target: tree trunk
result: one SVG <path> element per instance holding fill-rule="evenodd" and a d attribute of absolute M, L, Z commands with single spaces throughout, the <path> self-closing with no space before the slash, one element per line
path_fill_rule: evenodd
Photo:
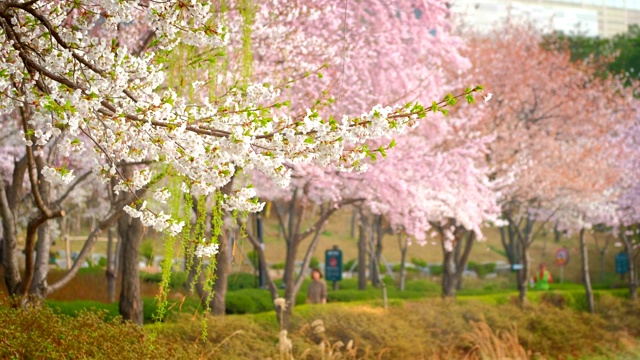
<path fill-rule="evenodd" d="M 106 272 L 107 288 L 107 292 L 108 302 L 112 303 L 116 301 L 116 288 L 118 269 L 118 259 L 120 255 L 121 241 L 118 241 L 115 245 L 115 250 L 114 247 L 114 239 L 113 232 L 112 228 L 109 228 L 107 234 L 108 238 L 107 249 L 107 267 Z"/>
<path fill-rule="evenodd" d="M 225 304 L 228 281 L 228 276 L 230 269 L 230 260 L 231 252 L 228 234 L 223 233 L 218 237 L 219 247 L 219 252 L 216 258 L 216 279 L 213 287 L 214 295 L 210 305 L 211 309 L 213 315 L 220 316 L 224 315 L 226 311 L 226 304 Z"/>
<path fill-rule="evenodd" d="M 522 257 L 521 255 L 522 266 L 523 266 L 519 273 L 519 280 L 518 284 L 519 296 L 519 301 L 521 306 L 525 306 L 527 302 L 527 294 L 529 283 L 530 262 L 529 247 L 525 244 L 521 244 L 522 250 Z"/>
<path fill-rule="evenodd" d="M 406 273 L 406 256 L 408 248 L 407 240 L 403 240 L 402 234 L 398 234 L 398 240 L 400 247 L 401 255 L 400 268 L 399 291 L 405 291 Z"/>
<path fill-rule="evenodd" d="M 21 282 L 21 276 L 18 265 L 17 238 L 17 228 L 15 212 L 11 200 L 16 198 L 20 194 L 11 194 L 11 188 L 5 186 L 4 178 L 0 177 L 0 217 L 2 220 L 3 233 L 2 250 L 2 267 L 5 284 L 9 295 L 11 296 L 16 294 Z"/>
<path fill-rule="evenodd" d="M 443 280 L 442 285 L 443 297 L 448 298 L 455 298 L 457 290 L 461 289 L 462 277 L 465 269 L 475 240 L 475 233 L 469 231 L 465 241 L 464 229 L 460 228 L 456 228 L 454 235 L 456 244 L 455 247 L 458 250 L 447 252 L 447 251 L 444 245 L 444 234 L 441 234 L 442 238 L 443 262 Z"/>
<path fill-rule="evenodd" d="M 367 246 L 367 242 L 369 227 L 369 218 L 360 212 L 359 232 L 358 247 L 358 290 L 365 290 L 367 285 L 366 268 Z"/>
<path fill-rule="evenodd" d="M 456 291 L 455 272 L 455 255 L 453 251 L 447 251 L 444 244 L 444 241 L 441 241 L 443 250 L 443 264 L 442 287 L 442 294 L 444 298 L 455 298 Z"/>
<path fill-rule="evenodd" d="M 622 239 L 629 261 L 629 296 L 631 301 L 635 301 L 637 298 L 637 287 L 638 287 L 636 275 L 636 266 L 635 261 L 634 250 L 633 245 L 625 233 L 626 229 L 623 227 L 621 227 L 620 232 L 620 238 Z"/>
<path fill-rule="evenodd" d="M 130 320 L 136 324 L 143 325 L 143 306 L 140 291 L 139 266 L 139 251 L 144 231 L 143 226 L 139 219 L 132 218 L 127 214 L 123 214 L 118 221 L 118 230 L 121 242 L 120 265 L 122 273 L 120 298 L 119 303 L 119 311 L 124 320 Z"/>
<path fill-rule="evenodd" d="M 50 230 L 51 226 L 48 220 L 38 227 L 37 233 L 36 256 L 34 267 L 34 276 L 29 291 L 31 295 L 38 299 L 42 299 L 45 297 L 47 290 L 47 277 L 49 268 L 50 252 L 51 239 L 50 236 Z M 38 186 L 41 198 L 45 204 L 49 204 L 51 200 L 51 187 L 49 182 L 45 181 L 39 181 Z M 39 163 L 38 170 L 40 173 L 42 166 L 42 159 L 36 163 Z"/>
<path fill-rule="evenodd" d="M 588 254 L 588 248 L 586 243 L 584 234 L 585 232 L 584 227 L 580 232 L 580 243 L 581 253 L 583 280 L 584 282 L 587 300 L 587 304 L 589 312 L 593 313 L 595 310 L 594 298 L 589 271 Z"/>
<path fill-rule="evenodd" d="M 47 278 L 49 266 L 50 254 L 50 246 L 51 242 L 50 237 L 50 223 L 47 221 L 38 228 L 38 239 L 36 249 L 36 257 L 34 265 L 34 275 L 30 290 L 30 295 L 36 299 L 44 299 L 47 289 Z"/>
<path fill-rule="evenodd" d="M 297 241 L 293 240 L 288 242 L 283 280 L 285 287 L 285 291 L 284 298 L 286 302 L 286 310 L 281 315 L 280 313 L 283 329 L 290 330 L 290 322 L 292 313 L 292 309 L 295 305 L 295 278 L 295 263 L 298 245 Z"/>
<path fill-rule="evenodd" d="M 376 287 L 383 281 L 383 277 L 381 276 L 380 269 L 381 262 L 382 256 L 384 231 L 382 221 L 383 219 L 381 215 L 376 216 L 375 241 L 375 260 L 376 268 L 375 275 L 374 279 L 376 280 Z"/>

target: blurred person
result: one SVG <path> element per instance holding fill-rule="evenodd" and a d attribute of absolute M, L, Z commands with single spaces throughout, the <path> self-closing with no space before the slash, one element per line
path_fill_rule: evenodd
<path fill-rule="evenodd" d="M 553 283 L 553 278 L 550 272 L 546 270 L 546 266 L 543 262 L 542 264 L 540 264 L 538 273 L 534 277 L 535 285 L 535 289 L 540 290 L 549 290 L 550 283 Z"/>
<path fill-rule="evenodd" d="M 326 284 L 324 280 L 323 281 L 323 276 L 319 269 L 313 268 L 311 275 L 312 281 L 308 288 L 307 298 L 306 303 L 317 304 L 326 304 L 327 292 Z"/>

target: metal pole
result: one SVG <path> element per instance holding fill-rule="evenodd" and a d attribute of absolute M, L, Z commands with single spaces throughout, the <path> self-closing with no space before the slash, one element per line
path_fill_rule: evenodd
<path fill-rule="evenodd" d="M 563 283 L 563 275 L 564 271 L 563 271 L 564 269 L 564 265 L 560 267 L 560 283 Z"/>

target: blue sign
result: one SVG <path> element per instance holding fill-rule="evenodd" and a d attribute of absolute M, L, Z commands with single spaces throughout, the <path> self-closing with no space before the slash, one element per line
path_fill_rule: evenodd
<path fill-rule="evenodd" d="M 342 278 L 342 269 L 343 265 L 342 260 L 342 251 L 337 248 L 335 245 L 334 248 L 330 250 L 326 250 L 325 255 L 325 277 L 327 281 L 340 281 Z"/>
<path fill-rule="evenodd" d="M 616 255 L 615 260 L 615 269 L 616 273 L 620 274 L 624 274 L 628 272 L 629 272 L 629 258 L 627 253 L 625 252 L 621 252 Z"/>

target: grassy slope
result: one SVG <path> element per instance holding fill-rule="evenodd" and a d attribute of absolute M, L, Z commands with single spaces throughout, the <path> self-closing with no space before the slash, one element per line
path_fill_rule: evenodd
<path fill-rule="evenodd" d="M 555 264 L 554 256 L 557 249 L 564 247 L 568 249 L 571 257 L 570 261 L 564 272 L 565 279 L 576 282 L 581 280 L 579 252 L 579 244 L 575 237 L 563 239 L 558 243 L 554 243 L 552 231 L 546 235 L 542 232 L 541 237 L 531 246 L 531 258 L 534 266 L 541 262 L 545 262 L 555 278 L 559 278 L 559 268 Z M 334 245 L 338 245 L 343 252 L 344 262 L 357 257 L 357 239 L 350 236 L 351 230 L 351 209 L 343 209 L 335 214 L 329 221 L 322 234 L 314 254 L 320 261 L 324 262 L 324 251 L 330 248 Z M 475 244 L 469 260 L 479 263 L 497 261 L 508 261 L 500 252 L 503 250 L 498 229 L 488 227 L 485 231 L 485 240 Z M 274 214 L 265 220 L 265 232 L 266 254 L 269 263 L 275 263 L 283 261 L 286 249 L 284 241 L 278 237 L 278 224 Z M 430 240 L 427 245 L 422 246 L 415 244 L 410 247 L 407 259 L 414 257 L 432 263 L 440 263 L 442 255 L 440 245 Z M 383 255 L 390 263 L 397 263 L 401 259 L 396 237 L 391 234 L 384 237 Z M 595 248 L 595 243 L 592 236 L 588 235 L 592 280 L 597 283 L 601 279 L 600 264 L 600 258 Z M 248 271 L 248 267 L 243 262 L 240 249 L 246 253 L 252 248 L 248 241 L 241 239 L 234 251 L 233 271 Z M 620 278 L 614 274 L 614 256 L 621 250 L 610 244 L 606 258 L 607 281 L 612 282 Z M 153 242 L 158 255 L 162 255 L 162 238 L 150 231 L 146 241 Z M 94 253 L 106 254 L 106 241 L 100 241 L 95 245 Z M 79 251 L 83 244 L 83 241 L 71 241 L 72 251 Z M 63 241 L 58 241 L 51 247 L 55 251 L 64 249 Z M 302 249 L 298 256 L 300 260 L 305 253 Z"/>

